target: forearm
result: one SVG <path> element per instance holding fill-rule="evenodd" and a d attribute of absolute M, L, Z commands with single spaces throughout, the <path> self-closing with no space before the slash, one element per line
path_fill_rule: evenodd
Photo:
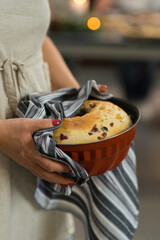
<path fill-rule="evenodd" d="M 80 86 L 79 84 L 69 69 L 60 53 L 54 44 L 49 37 L 46 37 L 44 41 L 42 51 L 43 49 L 43 55 L 44 61 L 48 63 L 50 74 L 51 82 L 52 86 L 52 90 L 56 90 L 60 88 L 69 87 L 74 87 L 79 88 Z"/>
<path fill-rule="evenodd" d="M 6 120 L 4 120 L 0 119 L 0 151 L 3 151 L 4 147 L 6 143 L 5 144 L 6 136 L 6 125 L 5 124 Z"/>
<path fill-rule="evenodd" d="M 0 151 L 2 151 L 3 147 L 3 143 L 4 141 L 3 142 L 4 138 L 4 123 L 3 125 L 4 121 L 5 120 L 0 119 Z"/>

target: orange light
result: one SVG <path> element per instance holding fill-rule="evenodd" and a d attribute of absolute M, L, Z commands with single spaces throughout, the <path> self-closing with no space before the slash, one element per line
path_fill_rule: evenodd
<path fill-rule="evenodd" d="M 87 0 L 73 0 L 76 4 L 80 5 L 85 4 Z"/>
<path fill-rule="evenodd" d="M 101 24 L 100 20 L 98 20 L 100 19 L 96 17 L 92 17 L 88 19 L 87 24 L 88 28 L 92 30 L 96 30 L 100 28 Z"/>

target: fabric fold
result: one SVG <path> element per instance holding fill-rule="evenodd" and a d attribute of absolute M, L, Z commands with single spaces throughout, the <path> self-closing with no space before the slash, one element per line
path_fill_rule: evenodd
<path fill-rule="evenodd" d="M 106 100 L 112 97 L 112 94 L 108 93 L 103 93 L 99 91 L 96 81 L 92 80 L 89 80 L 86 85 L 79 89 L 73 88 L 65 88 L 54 92 L 41 94 L 33 94 L 25 97 L 20 103 L 17 110 L 16 115 L 20 117 L 39 119 L 41 118 L 59 119 L 63 122 L 63 117 L 71 117 L 75 116 L 85 101 L 89 98 L 95 98 L 103 100 Z M 43 129 L 35 132 L 33 137 L 36 144 L 37 151 L 42 155 L 46 156 L 54 161 L 56 161 L 67 164 L 72 172 L 71 174 L 65 173 L 60 173 L 63 175 L 68 177 L 72 177 L 77 185 L 81 185 L 87 182 L 89 178 L 89 176 L 85 169 L 80 166 L 77 162 L 72 159 L 67 155 L 60 149 L 56 147 L 56 144 L 53 139 L 53 131 L 57 128 L 61 125 L 48 129 Z M 56 191 L 67 194 L 67 195 L 71 193 L 71 187 L 69 186 L 65 189 L 57 185 L 58 184 L 48 183 Z"/>
<path fill-rule="evenodd" d="M 37 179 L 37 188 L 36 186 L 34 197 L 36 201 L 42 208 L 48 209 L 54 209 L 72 213 L 83 221 L 86 234 L 86 240 L 131 240 L 138 225 L 139 204 L 138 199 L 138 187 L 136 175 L 136 158 L 133 146 L 131 146 L 126 157 L 122 162 L 115 170 L 109 171 L 100 176 L 89 177 L 88 172 L 75 161 L 57 147 L 53 139 L 53 130 L 60 126 L 58 126 L 46 129 L 41 129 L 34 133 L 33 137 L 36 144 L 37 151 L 42 155 L 49 158 L 54 161 L 65 163 L 69 166 L 71 173 L 61 173 L 62 175 L 74 178 L 76 185 L 72 187 L 70 186 L 63 188 L 59 184 L 51 183 L 41 179 Z M 64 117 L 74 117 L 83 104 L 88 99 L 92 99 L 107 100 L 111 98 L 113 94 L 100 92 L 95 80 L 88 80 L 86 85 L 79 89 L 71 88 L 66 88 L 50 93 L 36 93 L 26 96 L 19 104 L 16 112 L 18 117 L 38 119 L 60 119 L 62 122 Z"/>

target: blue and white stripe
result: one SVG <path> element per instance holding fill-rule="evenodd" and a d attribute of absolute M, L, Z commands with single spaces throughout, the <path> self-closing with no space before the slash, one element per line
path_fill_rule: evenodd
<path fill-rule="evenodd" d="M 100 176 L 89 177 L 87 172 L 76 162 L 68 156 L 61 150 L 57 147 L 52 137 L 54 126 L 53 128 L 40 130 L 34 134 L 34 140 L 39 153 L 50 158 L 50 159 L 65 163 L 70 167 L 72 173 L 66 175 L 74 178 L 77 185 L 73 187 L 61 188 L 60 184 L 51 183 L 37 178 L 37 185 L 34 196 L 38 204 L 45 209 L 55 209 L 70 212 L 82 220 L 86 234 L 86 240 L 131 240 L 133 237 L 138 225 L 139 204 L 138 199 L 138 190 L 136 172 L 136 158 L 133 143 L 126 157 L 117 168 Z M 101 93 L 98 89 L 96 82 L 91 79 L 85 86 L 78 90 L 74 88 L 66 88 L 54 92 L 41 94 L 37 93 L 25 97 L 19 104 L 17 111 L 17 116 L 19 117 L 39 119 L 51 118 L 52 119 L 57 118 L 63 121 L 63 117 L 71 117 L 75 115 L 86 100 L 90 98 L 105 100 L 109 99 L 113 95 L 106 93 Z"/>

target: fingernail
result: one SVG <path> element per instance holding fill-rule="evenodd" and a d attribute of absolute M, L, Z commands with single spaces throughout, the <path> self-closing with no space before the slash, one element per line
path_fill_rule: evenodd
<path fill-rule="evenodd" d="M 68 186 L 66 185 L 60 184 L 62 188 L 63 187 L 64 188 Z"/>
<path fill-rule="evenodd" d="M 59 119 L 52 119 L 52 125 L 55 126 L 59 125 L 61 122 Z"/>
<path fill-rule="evenodd" d="M 100 85 L 101 88 L 107 89 L 107 86 L 105 85 Z"/>
<path fill-rule="evenodd" d="M 72 183 L 70 184 L 67 185 L 73 186 L 76 184 Z"/>
<path fill-rule="evenodd" d="M 72 173 L 71 169 L 70 171 L 69 169 L 69 173 Z"/>

